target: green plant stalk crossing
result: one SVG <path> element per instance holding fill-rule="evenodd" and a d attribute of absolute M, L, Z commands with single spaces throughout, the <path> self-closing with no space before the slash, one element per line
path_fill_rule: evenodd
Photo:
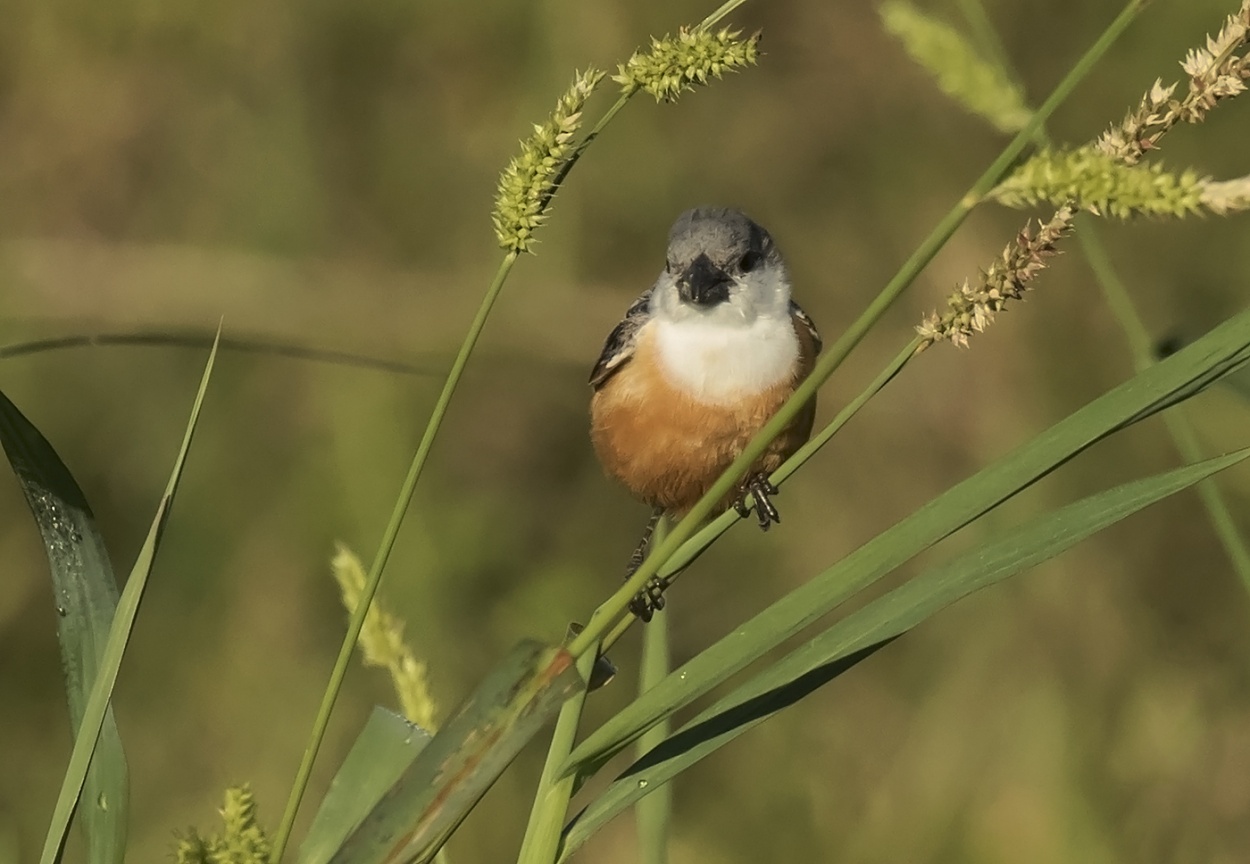
<path fill-rule="evenodd" d="M 915 355 L 920 339 L 916 337 L 902 349 L 877 377 L 840 411 L 833 419 L 780 466 L 771 476 L 771 481 L 779 487 L 821 449 L 850 421 L 866 403 L 896 377 Z M 660 568 L 659 576 L 675 581 L 684 567 L 720 536 L 743 518 L 731 509 L 709 522 L 680 547 L 673 554 Z M 605 639 L 605 651 L 615 640 L 610 636 Z"/>
<path fill-rule="evenodd" d="M 274 843 L 272 862 L 280 862 L 285 849 L 318 752 L 368 610 L 372 602 L 430 450 L 467 363 L 508 274 L 519 254 L 511 251 L 504 256 L 463 341 L 433 410 L 400 491 L 357 606 L 352 616 L 315 719 Z"/>
<path fill-rule="evenodd" d="M 350 623 L 317 714 L 274 844 L 273 862 L 279 862 L 288 842 L 294 821 L 322 740 L 366 613 L 376 592 L 385 565 L 396 538 L 428 453 L 459 379 L 501 287 L 518 256 L 517 252 L 508 252 L 501 263 L 455 360 L 410 467 L 369 575 L 359 606 Z M 625 90 L 573 150 L 552 183 L 548 201 L 562 185 L 568 174 L 590 145 L 638 91 L 637 86 Z M 746 0 L 730 0 L 699 25 L 706 28 Z"/>
<path fill-rule="evenodd" d="M 518 864 L 548 864 L 555 861 L 558 853 L 563 823 L 567 814 L 569 803 L 576 786 L 576 776 L 563 776 L 559 770 L 571 752 L 575 741 L 588 690 L 584 688 L 563 704 L 559 713 L 535 796 L 518 859 Z M 578 670 L 584 681 L 589 682 L 598 651 L 588 653 L 578 659 Z"/>
<path fill-rule="evenodd" d="M 865 311 L 819 359 L 812 373 L 754 438 L 705 495 L 674 528 L 672 532 L 623 587 L 596 610 L 585 630 L 569 643 L 569 652 L 578 657 L 599 641 L 625 609 L 631 599 L 658 570 L 659 566 L 690 538 L 773 440 L 834 372 L 852 350 L 957 230 L 973 207 L 989 192 L 1037 133 L 1047 119 L 1130 24 L 1145 4 L 1145 0 L 1129 0 L 1121 12 L 1070 70 L 1028 122 L 958 202 L 948 212 Z"/>
<path fill-rule="evenodd" d="M 95 749 L 122 659 L 132 631 L 160 542 L 184 469 L 217 353 L 216 341 L 208 358 L 175 463 L 146 538 L 120 596 L 91 690 L 87 700 L 41 853 L 40 864 L 54 864 L 61 859 L 67 830 L 79 798 Z"/>
<path fill-rule="evenodd" d="M 1109 307 L 1125 335 L 1135 369 L 1139 372 L 1154 362 L 1151 338 L 1123 282 L 1118 275 L 1096 225 L 1087 218 L 1080 230 L 1076 232 L 1079 244 Z M 1216 481 L 1208 477 L 1196 483 L 1196 491 L 1212 523 L 1213 528 L 1245 589 L 1250 592 L 1250 553 Z M 987 53 L 1007 77 L 1016 78 L 1009 57 L 987 15 L 981 0 L 959 0 L 960 8 L 982 50 Z M 1184 462 L 1192 464 L 1202 460 L 1203 454 L 1196 433 L 1184 407 L 1164 414 L 1163 420 Z M 1038 129 L 1036 140 L 1039 145 L 1049 145 L 1049 137 L 1044 125 Z"/>
<path fill-rule="evenodd" d="M 1133 303 L 1129 293 L 1116 273 L 1105 247 L 1093 224 L 1087 224 L 1077 234 L 1084 254 L 1112 311 L 1127 339 L 1136 369 L 1144 369 L 1153 362 L 1151 339 Z M 1199 480 L 1195 488 L 1222 545 L 1245 589 L 1250 592 L 1250 553 L 1216 481 L 1210 477 Z M 1163 420 L 1184 462 L 1191 464 L 1202 460 L 1203 453 L 1193 426 L 1184 407 L 1180 406 L 1175 410 L 1164 413 Z"/>

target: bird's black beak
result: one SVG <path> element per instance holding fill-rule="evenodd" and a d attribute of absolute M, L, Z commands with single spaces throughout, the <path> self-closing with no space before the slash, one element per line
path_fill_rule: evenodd
<path fill-rule="evenodd" d="M 684 301 L 698 306 L 709 307 L 725 302 L 729 299 L 729 288 L 732 283 L 732 278 L 709 260 L 706 254 L 700 254 L 678 278 L 677 283 L 680 298 Z"/>

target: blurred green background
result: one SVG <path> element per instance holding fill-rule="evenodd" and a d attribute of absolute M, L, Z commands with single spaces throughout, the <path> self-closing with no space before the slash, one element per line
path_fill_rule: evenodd
<path fill-rule="evenodd" d="M 197 329 L 366 354 L 418 363 L 428 374 L 409 376 L 233 352 L 220 358 L 184 483 L 118 684 L 114 705 L 132 769 L 132 861 L 162 861 L 189 824 L 212 830 L 225 785 L 252 781 L 266 825 L 275 827 L 345 624 L 327 566 L 337 538 L 370 557 L 449 360 L 499 258 L 488 221 L 495 178 L 531 124 L 543 118 L 577 67 L 614 65 L 649 37 L 701 19 L 710 3 L 314 0 L 304 3 L 5 0 L 0 34 L 0 274 L 3 342 L 76 333 Z M 746 5 L 732 20 L 765 33 L 761 66 L 666 106 L 638 97 L 571 175 L 536 256 L 518 265 L 458 394 L 403 532 L 382 593 L 404 619 L 445 712 L 522 635 L 554 638 L 614 589 L 646 512 L 601 475 L 586 438 L 587 373 L 609 328 L 661 267 L 665 232 L 676 213 L 697 203 L 741 206 L 770 228 L 790 259 L 798 297 L 832 341 L 1004 143 L 947 101 L 881 31 L 871 4 L 775 0 Z M 1229 862 L 1250 860 L 1250 597 L 1232 573 L 1192 493 L 1155 507 L 1023 578 L 965 601 L 683 777 L 676 790 L 675 862 Z M 928 499 L 1129 375 L 1127 346 L 1072 243 L 1038 289 L 963 352 L 944 345 L 925 354 L 784 490 L 780 531 L 734 530 L 671 595 L 678 662 Z M 52 441 L 86 490 L 121 574 L 129 570 L 173 460 L 205 353 L 187 349 L 91 348 L 3 361 L 0 385 Z M 0 858 L 32 860 L 46 826 L 70 745 L 45 559 L 15 482 L 0 482 Z M 1250 256 L 1245 217 L 1112 225 L 1104 233 L 1153 333 L 1196 335 L 1244 305 Z M 1155 3 L 1054 119 L 1057 139 L 1092 139 L 1220 23 L 1232 0 Z M 827 418 L 899 349 L 922 314 L 999 253 L 1026 215 L 991 209 L 975 215 L 824 391 L 820 416 Z M 1036 104 L 1117 12 L 1117 2 L 1000 3 L 989 8 Z M 953 545 L 1102 487 L 1176 464 L 1174 450 L 1157 420 L 1095 448 Z M 542 757 L 537 745 L 523 755 L 452 841 L 456 863 L 511 860 Z M 1250 95 L 1165 140 L 1167 162 L 1227 178 L 1249 172 Z M 384 675 L 353 669 L 312 786 L 314 802 L 373 703 L 393 703 Z M 1194 416 L 1211 451 L 1246 444 L 1247 410 L 1228 390 L 1202 396 Z M 634 633 L 614 652 L 623 676 L 589 702 L 592 721 L 628 700 L 638 641 Z M 581 854 L 586 861 L 633 861 L 632 821 L 620 819 Z M 1248 494 L 1245 470 L 1220 478 L 1238 515 Z"/>

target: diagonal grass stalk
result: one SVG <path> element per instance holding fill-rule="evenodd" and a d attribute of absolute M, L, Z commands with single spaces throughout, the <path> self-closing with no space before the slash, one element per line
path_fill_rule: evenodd
<path fill-rule="evenodd" d="M 404 481 L 361 596 L 360 603 L 350 622 L 317 713 L 274 843 L 273 863 L 280 861 L 290 838 L 290 834 L 318 752 L 368 609 L 377 590 L 381 577 L 434 439 L 469 358 L 497 297 L 519 254 L 511 250 L 502 260 L 464 339 L 446 380 Z M 568 174 L 587 149 L 637 91 L 632 89 L 623 93 L 572 151 L 554 179 L 547 200 L 561 187 Z"/>
<path fill-rule="evenodd" d="M 353 614 L 316 716 L 274 843 L 272 861 L 280 862 L 289 840 L 292 827 L 318 752 L 368 610 L 376 594 L 382 573 L 391 553 L 404 517 L 431 448 L 452 397 L 491 310 L 518 255 L 513 251 L 504 256 L 464 339 L 433 410 L 403 483 L 356 609 Z"/>
<path fill-rule="evenodd" d="M 589 775 L 656 721 L 684 707 L 864 589 L 872 585 L 927 548 L 947 538 L 1105 438 L 1190 397 L 1218 379 L 1250 363 L 1250 312 L 1248 308 L 1211 331 L 1198 341 L 1116 387 L 935 498 L 839 560 L 832 567 L 788 593 L 683 664 L 659 684 L 606 721 L 575 748 L 564 770 Z"/>
<path fill-rule="evenodd" d="M 217 353 L 215 342 L 206 364 L 184 433 L 181 446 L 149 530 L 120 596 L 100 659 L 98 669 L 75 736 L 75 741 L 49 825 L 40 859 L 41 864 L 55 864 L 61 860 L 68 827 L 78 802 L 97 743 L 119 670 L 153 566 L 189 453 Z"/>
<path fill-rule="evenodd" d="M 604 634 L 615 625 L 631 599 L 681 545 L 691 538 L 714 509 L 778 434 L 812 397 L 868 332 L 956 231 L 974 206 L 993 188 L 1046 121 L 1145 6 L 1145 0 L 1130 0 L 1115 19 L 1068 72 L 1029 121 L 937 225 L 864 312 L 820 358 L 812 373 L 754 438 L 715 484 L 678 524 L 628 582 L 594 612 L 585 630 L 568 645 L 572 655 L 579 656 L 601 640 Z"/>
<path fill-rule="evenodd" d="M 567 825 L 559 861 L 567 860 L 591 835 L 629 806 L 638 806 L 652 791 L 745 732 L 812 693 L 892 641 L 969 594 L 1013 576 L 1059 554 L 1097 532 L 1215 472 L 1226 469 L 1250 456 L 1250 450 L 1244 449 L 1228 455 L 1131 482 L 1081 500 L 1009 530 L 942 565 L 926 571 L 857 610 L 766 667 L 681 726 L 676 733 L 630 766 Z"/>
<path fill-rule="evenodd" d="M 866 403 L 899 374 L 915 354 L 920 338 L 913 338 L 880 373 L 819 432 L 777 469 L 769 479 L 777 485 L 781 485 L 831 440 L 834 435 L 850 421 Z M 678 579 L 682 571 L 710 545 L 743 518 L 731 508 L 709 522 L 679 547 L 659 568 L 658 575 L 672 583 Z M 632 614 L 625 614 L 603 637 L 598 653 L 606 653 L 624 634 L 634 622 Z"/>
<path fill-rule="evenodd" d="M 1125 336 L 1136 371 L 1140 371 L 1153 363 L 1152 340 L 1127 288 L 1119 277 L 1097 227 L 1089 218 L 1076 233 L 1083 254 L 1093 273 L 1107 304 Z M 1250 553 L 1216 481 L 1209 477 L 1198 481 L 1195 488 L 1229 560 L 1246 590 L 1250 592 Z M 981 0 L 959 0 L 960 9 L 980 49 L 1012 80 L 1018 78 L 997 32 L 991 23 Z M 1201 461 L 1203 453 L 1193 426 L 1184 408 L 1163 414 L 1164 423 L 1183 461 L 1190 464 Z M 1044 125 L 1038 129 L 1036 140 L 1041 145 L 1049 144 L 1050 140 Z"/>
<path fill-rule="evenodd" d="M 1141 370 L 1154 362 L 1151 339 L 1129 293 L 1116 272 L 1105 247 L 1091 222 L 1077 232 L 1083 252 L 1110 308 L 1128 341 L 1135 368 Z M 1250 592 L 1250 551 L 1214 478 L 1203 478 L 1194 487 L 1229 560 L 1246 590 Z M 1183 461 L 1191 465 L 1203 459 L 1203 452 L 1193 425 L 1183 406 L 1163 414 L 1163 421 Z"/>
<path fill-rule="evenodd" d="M 719 7 L 702 21 L 698 26 L 705 29 L 710 27 L 717 23 L 746 2 L 746 0 L 728 0 L 723 5 Z"/>
<path fill-rule="evenodd" d="M 899 374 L 915 354 L 920 338 L 913 338 L 885 368 L 818 433 L 814 436 L 775 471 L 770 479 L 777 485 L 781 485 L 831 440 L 836 433 L 874 396 Z M 737 512 L 731 509 L 712 520 L 675 551 L 671 557 L 660 567 L 659 575 L 674 582 L 685 567 L 715 540 L 743 518 Z M 616 641 L 610 633 L 604 640 L 604 650 Z"/>

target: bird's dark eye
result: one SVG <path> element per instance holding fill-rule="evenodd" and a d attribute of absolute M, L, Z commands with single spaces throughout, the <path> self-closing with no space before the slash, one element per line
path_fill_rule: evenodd
<path fill-rule="evenodd" d="M 744 254 L 739 262 L 739 267 L 741 271 L 745 273 L 750 272 L 757 268 L 764 258 L 760 253 L 752 250 Z"/>
<path fill-rule="evenodd" d="M 672 262 L 670 260 L 666 260 L 665 265 L 665 272 L 671 274 L 673 270 Z"/>

